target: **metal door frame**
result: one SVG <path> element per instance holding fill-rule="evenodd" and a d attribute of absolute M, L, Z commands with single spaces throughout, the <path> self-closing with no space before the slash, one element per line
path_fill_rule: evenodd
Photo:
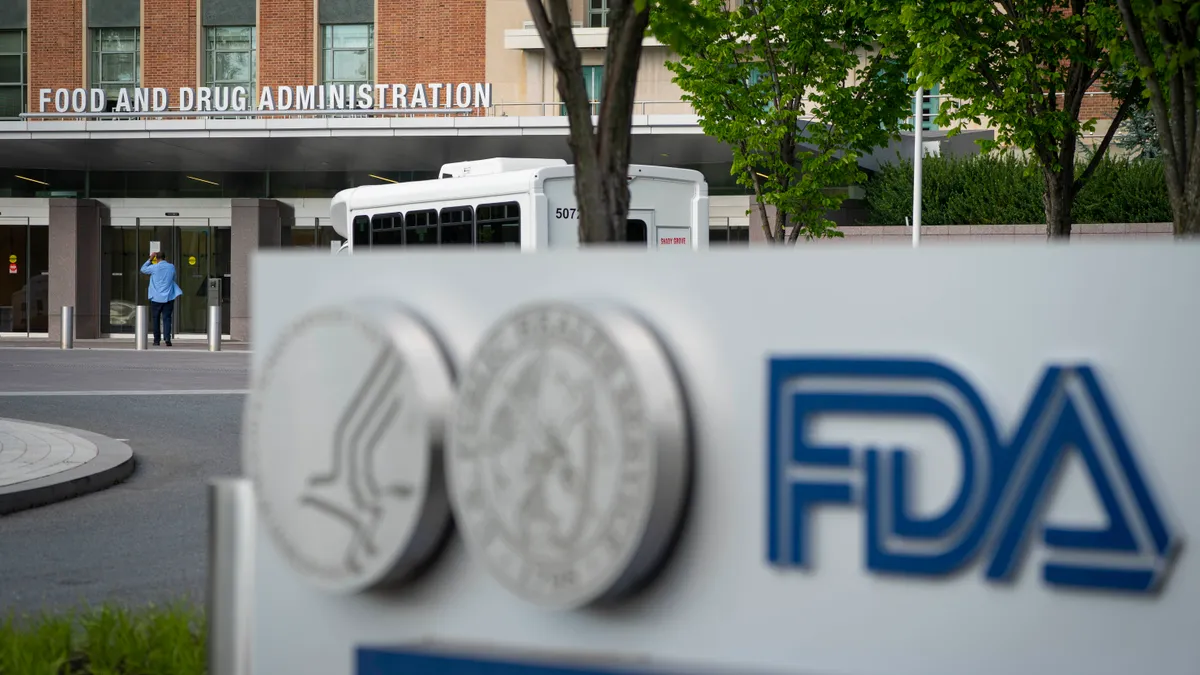
<path fill-rule="evenodd" d="M 157 227 L 169 227 L 171 232 L 171 241 L 161 243 L 170 253 L 178 271 L 184 267 L 182 256 L 180 230 L 184 227 L 195 229 L 204 228 L 208 234 L 209 250 L 207 256 L 207 267 L 204 274 L 206 280 L 212 278 L 216 252 L 216 229 L 231 229 L 231 227 L 214 225 L 212 217 L 158 216 L 136 217 L 134 226 L 139 233 L 143 228 L 150 229 Z M 206 332 L 176 332 L 174 337 L 190 339 L 206 338 Z M 221 275 L 223 288 L 231 284 L 231 269 L 230 273 Z M 227 337 L 231 334 L 229 325 L 222 325 L 222 335 Z M 169 223 L 169 225 L 145 225 L 144 221 L 163 223 Z M 177 299 L 175 306 L 176 317 L 178 316 L 180 304 Z M 139 299 L 144 299 L 144 288 L 138 292 Z M 206 301 L 205 323 L 208 319 Z M 177 272 L 177 284 L 180 276 Z M 181 222 L 194 224 L 178 224 Z M 174 325 L 178 326 L 177 318 Z M 122 336 L 125 334 L 113 334 Z"/>

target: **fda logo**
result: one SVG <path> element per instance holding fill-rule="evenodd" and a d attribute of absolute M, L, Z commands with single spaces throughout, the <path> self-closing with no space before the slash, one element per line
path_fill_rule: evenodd
<path fill-rule="evenodd" d="M 270 348 L 248 398 L 244 427 L 247 463 L 263 528 L 293 569 L 319 587 L 338 593 L 360 593 L 406 583 L 431 564 L 453 532 L 461 537 L 469 553 L 515 595 L 545 608 L 568 609 L 617 600 L 642 588 L 666 560 L 683 519 L 689 494 L 692 438 L 683 387 L 664 344 L 646 322 L 631 310 L 605 303 L 541 302 L 516 308 L 492 324 L 460 366 L 452 361 L 435 325 L 398 304 L 384 300 L 364 300 L 313 309 L 296 319 Z"/>
<path fill-rule="evenodd" d="M 942 364 L 922 360 L 829 358 L 776 358 L 769 361 L 768 466 L 768 560 L 776 566 L 808 567 L 812 542 L 805 539 L 818 505 L 854 505 L 863 508 L 866 567 L 873 572 L 937 576 L 953 573 L 983 555 L 987 580 L 1010 581 L 1020 565 L 1022 552 L 1039 536 L 1049 554 L 1041 574 L 1048 584 L 1070 587 L 1150 592 L 1164 584 L 1171 558 L 1181 544 L 1126 438 L 1094 372 L 1089 366 L 1047 367 L 1014 432 L 1005 434 L 998 428 L 979 394 L 963 376 Z M 943 512 L 931 515 L 912 513 L 911 450 L 837 447 L 814 441 L 815 419 L 832 414 L 934 420 L 950 430 L 961 467 L 961 481 Z M 1079 453 L 1108 523 L 1095 529 L 1044 524 L 1041 511 L 1056 490 L 1058 469 L 1070 453 Z"/>

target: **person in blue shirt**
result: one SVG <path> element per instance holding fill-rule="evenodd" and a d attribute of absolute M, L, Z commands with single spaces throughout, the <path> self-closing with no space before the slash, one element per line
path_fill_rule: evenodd
<path fill-rule="evenodd" d="M 172 324 L 174 300 L 183 294 L 176 281 L 176 267 L 166 260 L 166 255 L 156 251 L 141 268 L 141 273 L 149 276 L 148 298 L 151 304 L 151 320 L 153 324 L 154 345 L 159 346 L 161 337 L 165 337 L 165 345 L 171 348 Z M 160 333 L 160 318 L 162 323 Z"/>

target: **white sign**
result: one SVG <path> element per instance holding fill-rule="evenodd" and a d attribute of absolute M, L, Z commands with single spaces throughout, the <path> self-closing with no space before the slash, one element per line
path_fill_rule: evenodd
<path fill-rule="evenodd" d="M 389 595 L 362 586 L 333 593 L 295 566 L 295 555 L 270 528 L 276 518 L 306 519 L 330 552 L 342 551 L 347 535 L 296 500 L 259 495 L 253 584 L 253 673 L 319 672 L 333 675 L 450 672 L 447 660 L 589 662 L 579 673 L 645 672 L 754 674 L 834 672 L 856 675 L 998 675 L 1046 671 L 1099 675 L 1141 672 L 1193 675 L 1200 653 L 1192 628 L 1200 624 L 1200 560 L 1187 544 L 1200 529 L 1200 469 L 1199 362 L 1194 345 L 1200 315 L 1200 247 L 1170 243 L 1119 247 L 1039 246 L 780 251 L 763 249 L 662 257 L 619 251 L 514 256 L 499 252 L 380 253 L 347 262 L 321 254 L 257 252 L 253 267 L 253 401 L 281 390 L 265 375 L 295 369 L 296 397 L 317 397 L 289 420 L 252 414 L 243 458 L 259 485 L 305 477 L 308 447 L 337 445 L 303 438 L 303 429 L 342 429 L 365 462 L 399 462 L 424 444 L 368 442 L 381 431 L 375 398 L 354 399 L 369 354 L 360 339 L 323 340 L 301 356 L 286 345 L 312 339 L 311 318 L 382 296 L 423 327 L 409 330 L 382 313 L 356 314 L 362 327 L 388 325 L 392 335 L 433 335 L 456 378 L 451 403 L 426 409 L 434 422 L 447 409 L 446 477 L 456 524 L 448 546 L 423 558 L 427 571 Z M 680 409 L 695 464 L 670 464 Z M 794 307 L 758 301 L 765 289 L 797 289 Z M 403 562 L 407 547 L 387 545 L 383 557 Z M 359 468 L 383 487 L 392 474 Z M 442 671 L 420 650 L 437 647 Z M 682 488 L 687 507 L 672 517 Z"/>
<path fill-rule="evenodd" d="M 103 88 L 39 89 L 39 113 L 150 113 L 174 110 L 185 112 L 311 111 L 433 109 L 462 110 L 492 107 L 492 85 L 488 83 L 418 83 L 410 87 L 404 84 L 364 84 L 337 85 L 265 86 L 256 91 L 242 87 L 182 87 L 173 92 L 166 88 L 120 89 L 114 110 L 106 111 L 107 97 Z"/>
<path fill-rule="evenodd" d="M 161 245 L 160 241 L 151 240 L 149 246 L 149 256 L 161 252 Z"/>

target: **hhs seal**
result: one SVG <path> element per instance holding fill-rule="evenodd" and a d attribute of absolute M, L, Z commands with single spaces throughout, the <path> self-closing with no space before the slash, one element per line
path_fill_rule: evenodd
<path fill-rule="evenodd" d="M 527 307 L 503 319 L 484 337 L 463 373 L 449 437 L 448 480 L 457 522 L 470 550 L 506 588 L 528 601 L 551 608 L 574 608 L 623 596 L 651 577 L 667 554 L 685 509 L 691 470 L 690 436 L 684 396 L 672 365 L 656 336 L 634 316 L 616 308 L 548 304 Z"/>
<path fill-rule="evenodd" d="M 319 586 L 339 592 L 356 592 L 402 580 L 436 551 L 451 522 L 441 454 L 446 411 L 453 396 L 451 371 L 435 339 L 421 323 L 392 304 L 359 303 L 355 306 L 322 309 L 302 317 L 272 349 L 248 400 L 245 429 L 248 465 L 261 518 L 278 550 L 298 572 Z"/>

